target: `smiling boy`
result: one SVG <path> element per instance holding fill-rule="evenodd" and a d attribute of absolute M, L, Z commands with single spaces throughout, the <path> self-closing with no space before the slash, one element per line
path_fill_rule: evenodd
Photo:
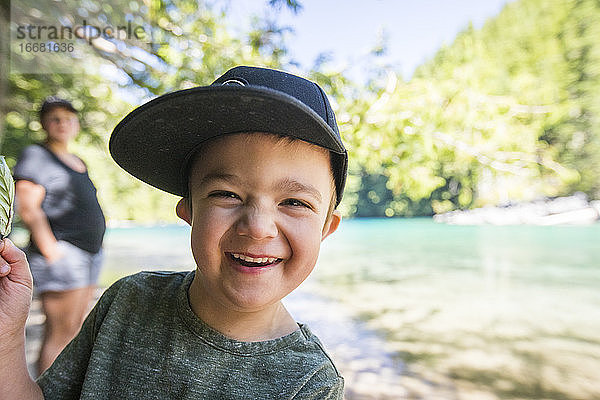
<path fill-rule="evenodd" d="M 141 273 L 121 280 L 108 289 L 87 319 L 80 333 L 36 384 L 22 371 L 21 341 L 24 322 L 22 311 L 28 300 L 26 290 L 14 290 L 17 281 L 20 289 L 30 286 L 25 260 L 8 241 L 3 242 L 0 254 L 10 268 L 1 273 L 0 303 L 12 304 L 17 311 L 0 316 L 0 335 L 11 339 L 0 344 L 6 355 L 0 359 L 0 373 L 14 376 L 22 391 L 2 387 L 0 397 L 32 398 L 65 399 L 166 399 L 342 399 L 343 379 L 308 326 L 296 323 L 280 300 L 300 285 L 314 268 L 322 240 L 337 229 L 341 216 L 335 209 L 341 199 L 347 170 L 347 158 L 328 99 L 316 84 L 285 72 L 251 67 L 235 67 L 208 87 L 194 88 L 162 96 L 133 111 L 114 130 L 110 144 L 111 154 L 124 169 L 151 185 L 183 197 L 176 207 L 177 215 L 191 225 L 191 246 L 197 269 L 189 273 Z"/>
<path fill-rule="evenodd" d="M 234 134 L 214 139 L 201 150 L 190 170 L 190 200 L 184 197 L 177 206 L 178 215 L 192 226 L 192 248 L 197 267 L 197 273 L 190 289 L 192 307 L 197 315 L 212 327 L 232 338 L 244 341 L 255 341 L 273 339 L 295 332 L 298 326 L 279 301 L 299 285 L 310 274 L 317 259 L 320 241 L 336 229 L 340 219 L 337 211 L 328 212 L 334 189 L 329 164 L 329 154 L 319 147 L 300 141 L 287 141 L 272 135 L 252 133 L 248 134 Z"/>

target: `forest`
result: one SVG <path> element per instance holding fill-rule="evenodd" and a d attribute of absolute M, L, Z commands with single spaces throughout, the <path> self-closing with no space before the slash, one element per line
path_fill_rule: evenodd
<path fill-rule="evenodd" d="M 409 77 L 400 76 L 397 66 L 381 64 L 378 59 L 386 50 L 385 41 L 374 45 L 369 57 L 363 60 L 365 75 L 358 83 L 344 70 L 336 70 L 323 54 L 304 76 L 318 82 L 330 96 L 350 158 L 348 183 L 340 209 L 348 217 L 399 217 L 428 216 L 453 210 L 568 195 L 580 190 L 591 199 L 600 199 L 600 42 L 600 3 L 594 0 L 522 0 L 508 3 L 501 12 L 478 29 L 468 26 Z M 301 1 L 270 0 L 264 4 L 269 13 L 252 17 L 252 28 L 240 36 L 225 19 L 234 2 L 185 0 L 99 1 L 64 0 L 43 11 L 34 0 L 2 3 L 0 23 L 2 34 L 0 69 L 0 149 L 11 168 L 22 148 L 43 138 L 37 112 L 44 97 L 55 94 L 70 99 L 80 112 L 82 131 L 73 150 L 87 163 L 108 220 L 151 223 L 175 221 L 175 197 L 141 183 L 118 168 L 108 153 L 107 143 L 114 125 L 132 109 L 158 95 L 183 88 L 208 84 L 231 66 L 243 64 L 295 70 L 296 65 L 290 51 L 290 27 L 278 24 L 277 15 L 284 8 L 300 13 Z M 83 29 L 70 56 L 39 59 L 19 51 L 19 21 L 37 21 L 37 25 L 80 24 L 84 26 L 133 25 L 144 38 L 128 35 L 97 36 Z"/>

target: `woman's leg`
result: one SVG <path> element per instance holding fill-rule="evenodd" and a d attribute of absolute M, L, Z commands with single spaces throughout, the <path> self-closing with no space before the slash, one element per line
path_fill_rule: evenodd
<path fill-rule="evenodd" d="M 40 374 L 49 367 L 64 348 L 74 337 L 78 333 L 84 318 L 88 311 L 90 290 L 88 287 L 60 292 L 45 292 L 41 294 L 41 300 L 46 319 L 44 326 L 44 335 L 38 361 L 38 373 Z"/>

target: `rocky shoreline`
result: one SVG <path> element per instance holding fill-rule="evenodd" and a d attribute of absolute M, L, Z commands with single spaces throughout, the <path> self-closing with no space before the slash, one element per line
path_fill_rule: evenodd
<path fill-rule="evenodd" d="M 469 210 L 460 210 L 434 215 L 435 222 L 459 225 L 537 225 L 541 226 L 564 225 L 583 225 L 597 223 L 600 219 L 600 200 L 589 201 L 586 194 L 579 192 L 567 197 L 546 198 L 528 202 L 512 203 L 496 206 L 490 206 Z"/>

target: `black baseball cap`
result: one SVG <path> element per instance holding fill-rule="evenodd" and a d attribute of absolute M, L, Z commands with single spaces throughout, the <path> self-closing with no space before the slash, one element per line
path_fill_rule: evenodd
<path fill-rule="evenodd" d="M 54 96 L 48 96 L 44 101 L 41 106 L 39 114 L 40 114 L 40 120 L 48 112 L 53 109 L 59 107 L 64 108 L 74 113 L 78 112 L 68 100 Z"/>
<path fill-rule="evenodd" d="M 272 69 L 244 66 L 238 66 L 228 71 L 209 86 L 203 86 L 169 93 L 156 98 L 132 111 L 115 128 L 109 141 L 109 150 L 116 163 L 137 178 L 164 191 L 184 197 L 188 195 L 188 165 L 193 156 L 205 141 L 227 134 L 250 132 L 264 132 L 293 137 L 325 148 L 330 151 L 338 205 L 341 200 L 346 179 L 348 160 L 347 152 L 342 142 L 333 111 L 325 93 L 316 83 L 288 73 Z"/>

